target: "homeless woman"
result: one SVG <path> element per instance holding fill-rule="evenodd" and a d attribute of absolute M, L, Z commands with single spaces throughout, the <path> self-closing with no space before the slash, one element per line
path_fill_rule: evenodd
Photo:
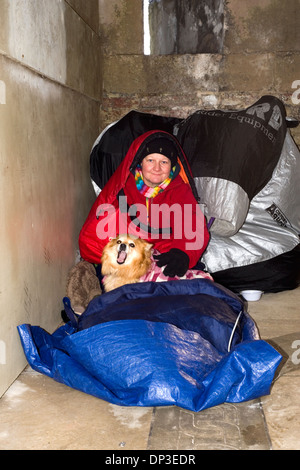
<path fill-rule="evenodd" d="M 190 169 L 186 158 L 177 140 L 169 133 L 157 130 L 147 132 L 133 141 L 124 159 L 98 196 L 80 233 L 79 240 L 80 255 L 83 259 L 99 265 L 103 249 L 107 242 L 119 234 L 127 233 L 144 239 L 153 244 L 154 248 L 160 252 L 156 259 L 158 267 L 164 266 L 164 274 L 170 277 L 183 276 L 189 268 L 193 268 L 200 259 L 207 245 L 209 238 L 205 218 L 196 199 L 197 195 Z"/>

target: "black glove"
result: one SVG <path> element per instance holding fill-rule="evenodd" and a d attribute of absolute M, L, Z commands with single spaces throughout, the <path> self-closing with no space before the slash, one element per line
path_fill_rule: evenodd
<path fill-rule="evenodd" d="M 154 255 L 154 257 L 157 261 L 157 266 L 160 267 L 165 266 L 163 273 L 169 277 L 173 277 L 177 276 L 181 277 L 185 274 L 188 269 L 189 265 L 189 258 L 187 254 L 181 250 L 176 248 L 172 248 L 171 250 L 165 253 L 158 255 Z"/>

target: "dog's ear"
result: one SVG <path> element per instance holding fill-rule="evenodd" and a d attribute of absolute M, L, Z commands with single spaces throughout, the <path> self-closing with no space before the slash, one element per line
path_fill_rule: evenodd
<path fill-rule="evenodd" d="M 137 239 L 136 243 L 139 244 L 139 245 L 146 253 L 151 250 L 151 249 L 153 246 L 153 244 L 141 238 L 140 238 L 138 239 Z"/>
<path fill-rule="evenodd" d="M 150 251 L 152 248 L 153 246 L 154 245 L 148 242 L 146 242 L 146 246 L 145 247 L 146 251 Z"/>

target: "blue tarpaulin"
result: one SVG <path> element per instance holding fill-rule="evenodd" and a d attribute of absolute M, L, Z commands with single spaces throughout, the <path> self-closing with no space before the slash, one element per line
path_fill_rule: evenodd
<path fill-rule="evenodd" d="M 51 334 L 40 327 L 27 324 L 20 325 L 18 329 L 24 351 L 29 364 L 35 370 L 69 386 L 112 403 L 124 406 L 159 406 L 174 405 L 194 411 L 198 411 L 226 402 L 241 402 L 269 394 L 274 375 L 282 357 L 271 345 L 260 339 L 254 322 L 247 312 L 242 299 L 218 284 L 206 279 L 196 279 L 158 283 L 150 282 L 127 285 L 93 299 L 84 313 L 79 317 L 73 312 L 68 298 L 64 298 L 64 308 L 71 320 Z"/>

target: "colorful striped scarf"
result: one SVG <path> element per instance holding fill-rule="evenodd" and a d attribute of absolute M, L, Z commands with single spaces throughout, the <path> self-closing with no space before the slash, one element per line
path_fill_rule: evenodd
<path fill-rule="evenodd" d="M 146 199 L 153 198 L 158 194 L 164 190 L 171 182 L 174 176 L 174 172 L 176 167 L 175 165 L 171 170 L 168 178 L 167 178 L 161 183 L 157 186 L 153 188 L 146 185 L 143 179 L 143 177 L 140 164 L 139 166 L 138 164 L 135 170 L 135 180 L 138 191 L 146 197 Z"/>

